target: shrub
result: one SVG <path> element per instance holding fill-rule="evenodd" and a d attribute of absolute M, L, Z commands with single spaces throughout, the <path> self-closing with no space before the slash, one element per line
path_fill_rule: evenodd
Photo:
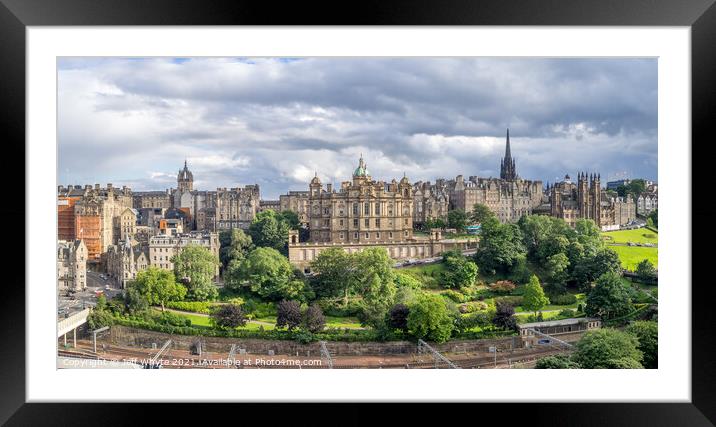
<path fill-rule="evenodd" d="M 576 311 L 571 309 L 562 309 L 558 314 L 559 317 L 565 318 L 569 318 L 573 317 L 576 313 Z"/>
<path fill-rule="evenodd" d="M 488 304 L 484 302 L 480 301 L 471 301 L 466 303 L 460 304 L 457 309 L 462 313 L 474 313 L 474 312 L 487 310 Z"/>
<path fill-rule="evenodd" d="M 459 303 L 463 302 L 465 300 L 465 296 L 460 292 L 450 289 L 445 291 L 440 294 L 454 302 Z"/>
<path fill-rule="evenodd" d="M 312 333 L 316 333 L 321 331 L 325 326 L 325 318 L 321 309 L 320 306 L 315 303 L 308 307 L 308 308 L 304 314 L 303 319 L 303 326 L 305 330 Z"/>
<path fill-rule="evenodd" d="M 518 306 L 522 305 L 523 301 L 523 297 L 521 296 L 502 296 L 504 297 L 499 297 L 495 298 L 495 304 L 501 303 L 505 303 L 513 306 Z"/>
<path fill-rule="evenodd" d="M 565 294 L 557 295 L 549 297 L 551 304 L 558 305 L 569 305 L 573 304 L 577 302 L 577 297 L 573 294 L 567 293 Z"/>
<path fill-rule="evenodd" d="M 502 280 L 488 285 L 489 289 L 493 292 L 500 293 L 510 293 L 516 289 L 516 285 L 512 282 L 508 280 Z"/>
<path fill-rule="evenodd" d="M 170 312 L 164 312 L 154 318 L 156 322 L 161 324 L 175 326 L 191 326 L 191 320 L 177 314 Z M 187 324 L 187 320 L 189 320 L 189 324 Z"/>
<path fill-rule="evenodd" d="M 296 301 L 283 300 L 277 304 L 277 316 L 276 327 L 287 327 L 290 331 L 300 325 L 301 321 L 301 313 L 300 304 Z"/>
<path fill-rule="evenodd" d="M 211 319 L 215 325 L 221 328 L 234 328 L 238 326 L 244 326 L 246 323 L 246 316 L 241 307 L 241 306 L 230 304 L 220 305 L 212 314 Z"/>
<path fill-rule="evenodd" d="M 164 305 L 169 308 L 182 311 L 193 312 L 197 313 L 210 314 L 212 310 L 212 308 L 215 304 L 209 302 L 203 301 L 169 301 Z"/>

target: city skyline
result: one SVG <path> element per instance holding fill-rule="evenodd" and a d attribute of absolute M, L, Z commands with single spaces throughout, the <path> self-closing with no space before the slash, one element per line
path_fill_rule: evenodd
<path fill-rule="evenodd" d="M 316 172 L 323 182 L 339 183 L 349 178 L 361 152 L 375 178 L 389 180 L 407 174 L 411 182 L 463 176 L 499 177 L 507 127 L 519 176 L 546 182 L 580 171 L 599 172 L 607 179 L 628 170 L 632 178 L 657 179 L 656 59 L 353 58 L 260 59 L 86 59 L 59 59 L 58 92 L 58 185 L 113 182 L 139 191 L 172 188 L 185 159 L 196 177 L 195 188 L 207 190 L 258 183 L 264 199 L 273 199 L 290 190 L 304 190 Z"/>

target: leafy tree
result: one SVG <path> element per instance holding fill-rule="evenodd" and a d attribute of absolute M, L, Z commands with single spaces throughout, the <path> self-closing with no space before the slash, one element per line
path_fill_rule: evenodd
<path fill-rule="evenodd" d="M 536 275 L 532 275 L 529 283 L 525 286 L 522 305 L 524 309 L 531 311 L 537 316 L 537 312 L 542 310 L 545 306 L 549 304 L 549 300 L 545 295 L 538 278 Z"/>
<path fill-rule="evenodd" d="M 400 330 L 404 332 L 408 332 L 408 318 L 410 311 L 407 305 L 403 304 L 397 304 L 391 308 L 388 314 L 388 324 L 391 328 Z"/>
<path fill-rule="evenodd" d="M 501 328 L 507 330 L 516 330 L 518 325 L 514 316 L 515 312 L 513 305 L 499 300 L 496 304 L 496 310 L 492 322 L 496 327 Z"/>
<path fill-rule="evenodd" d="M 489 209 L 489 207 L 484 204 L 477 203 L 473 205 L 473 208 L 470 214 L 469 219 L 474 223 L 478 224 L 482 224 L 486 219 L 490 217 L 494 217 L 494 213 Z"/>
<path fill-rule="evenodd" d="M 291 230 L 298 230 L 300 227 L 300 222 L 299 217 L 297 213 L 291 210 L 284 210 L 279 213 L 283 221 L 286 222 Z"/>
<path fill-rule="evenodd" d="M 645 259 L 638 263 L 635 272 L 641 281 L 648 282 L 652 281 L 657 277 L 657 272 L 654 266 L 648 259 Z"/>
<path fill-rule="evenodd" d="M 583 245 L 590 247 L 600 247 L 602 244 L 599 228 L 593 220 L 589 219 L 582 219 L 578 219 L 575 223 L 576 239 Z"/>
<path fill-rule="evenodd" d="M 637 338 L 638 342 L 637 348 L 643 353 L 643 367 L 649 369 L 654 369 L 658 368 L 658 325 L 656 321 L 633 321 L 625 330 L 626 332 L 633 335 Z"/>
<path fill-rule="evenodd" d="M 232 228 L 232 229 L 219 232 L 220 250 L 220 261 L 223 268 L 226 269 L 231 260 L 235 260 L 239 261 L 243 259 L 252 248 L 253 245 L 251 237 L 243 232 L 243 230 L 236 228 Z"/>
<path fill-rule="evenodd" d="M 568 278 L 569 258 L 563 253 L 557 253 L 547 258 L 547 261 L 545 267 L 549 277 L 549 281 L 551 288 L 559 291 L 563 291 Z M 563 292 L 554 292 L 558 294 Z"/>
<path fill-rule="evenodd" d="M 646 222 L 646 226 L 652 228 L 654 228 L 654 222 L 652 218 L 651 217 L 647 217 Z"/>
<path fill-rule="evenodd" d="M 301 310 L 300 305 L 297 301 L 289 300 L 282 300 L 277 305 L 277 316 L 276 327 L 286 327 L 289 331 L 297 327 L 301 324 Z"/>
<path fill-rule="evenodd" d="M 649 219 L 651 219 L 654 227 L 658 228 L 658 209 L 656 209 L 653 211 L 648 215 Z"/>
<path fill-rule="evenodd" d="M 138 273 L 135 280 L 128 284 L 128 294 L 136 302 L 135 309 L 143 305 L 142 301 L 146 302 L 146 305 L 160 305 L 163 312 L 167 301 L 178 301 L 184 299 L 188 289 L 176 282 L 173 272 L 151 266 L 145 270 Z"/>
<path fill-rule="evenodd" d="M 492 274 L 498 271 L 506 273 L 511 272 L 514 266 L 518 263 L 520 259 L 526 257 L 526 251 L 523 244 L 521 231 L 516 224 L 500 224 L 498 220 L 494 217 L 490 217 L 482 224 L 481 231 L 480 244 L 475 256 L 478 266 L 483 270 Z"/>
<path fill-rule="evenodd" d="M 627 187 L 627 192 L 632 195 L 635 201 L 639 195 L 645 192 L 646 188 L 646 182 L 642 179 L 635 179 L 630 181 Z"/>
<path fill-rule="evenodd" d="M 549 356 L 538 360 L 535 367 L 537 369 L 579 369 L 581 365 L 571 360 L 570 356 L 563 354 L 559 354 L 554 356 Z"/>
<path fill-rule="evenodd" d="M 448 227 L 456 229 L 457 233 L 464 231 L 467 224 L 468 217 L 464 210 L 460 209 L 455 209 L 448 212 L 447 219 L 448 223 Z"/>
<path fill-rule="evenodd" d="M 251 237 L 254 244 L 259 247 L 265 247 L 272 248 L 287 255 L 288 233 L 291 227 L 286 218 L 272 210 L 266 210 L 257 214 L 248 229 L 248 233 Z"/>
<path fill-rule="evenodd" d="M 407 319 L 408 332 L 417 338 L 425 339 L 439 343 L 447 341 L 451 336 L 453 329 L 453 320 L 447 307 L 444 298 L 438 295 L 424 293 L 417 296 L 416 300 L 409 308 L 409 313 Z"/>
<path fill-rule="evenodd" d="M 621 197 L 626 197 L 629 191 L 628 187 L 624 185 L 619 185 L 616 190 L 616 191 L 620 198 Z"/>
<path fill-rule="evenodd" d="M 394 280 L 396 285 L 399 289 L 402 288 L 407 288 L 415 290 L 419 290 L 422 288 L 422 284 L 419 280 L 412 276 L 408 274 L 402 272 L 396 271 Z"/>
<path fill-rule="evenodd" d="M 124 295 L 125 306 L 128 312 L 135 314 L 142 313 L 149 309 L 150 305 L 147 297 L 140 292 L 141 291 L 132 285 L 133 282 L 129 282 L 126 291 Z"/>
<path fill-rule="evenodd" d="M 322 297 L 332 297 L 343 296 L 344 301 L 344 305 L 347 304 L 349 293 L 356 284 L 355 278 L 353 277 L 356 270 L 355 262 L 355 258 L 341 248 L 330 248 L 320 252 L 311 264 L 311 270 L 318 274 L 313 281 L 314 290 L 317 296 Z"/>
<path fill-rule="evenodd" d="M 303 319 L 303 327 L 308 331 L 312 333 L 316 333 L 321 331 L 325 326 L 325 318 L 321 309 L 316 303 L 312 303 L 308 308 L 304 314 Z"/>
<path fill-rule="evenodd" d="M 211 314 L 211 322 L 216 326 L 223 328 L 234 328 L 245 325 L 247 321 L 246 317 L 241 306 L 234 304 L 223 304 Z"/>
<path fill-rule="evenodd" d="M 608 247 L 601 247 L 596 253 L 583 256 L 577 263 L 573 271 L 573 280 L 584 289 L 588 289 L 591 283 L 597 278 L 607 273 L 613 273 L 617 274 L 621 272 L 621 262 L 616 252 Z"/>
<path fill-rule="evenodd" d="M 478 274 L 478 269 L 477 265 L 466 257 L 459 251 L 449 251 L 444 254 L 443 258 L 445 269 L 441 275 L 441 284 L 447 288 L 461 288 L 474 284 Z"/>
<path fill-rule="evenodd" d="M 638 348 L 639 341 L 634 335 L 614 329 L 606 328 L 586 332 L 576 344 L 573 360 L 585 369 L 629 369 L 642 368 L 641 362 L 643 358 L 643 354 Z"/>
<path fill-rule="evenodd" d="M 615 273 L 606 273 L 597 279 L 595 286 L 587 296 L 585 312 L 588 316 L 598 316 L 604 319 L 608 319 L 627 314 L 632 310 L 632 303 L 629 289 L 623 284 L 619 275 Z"/>
<path fill-rule="evenodd" d="M 213 282 L 219 262 L 216 256 L 207 248 L 195 245 L 189 245 L 171 259 L 174 266 L 174 275 L 187 287 L 187 297 L 197 301 L 204 301 L 216 299 L 218 295 L 217 289 Z"/>
<path fill-rule="evenodd" d="M 293 269 L 287 258 L 280 254 L 276 249 L 265 247 L 258 247 L 249 253 L 239 266 L 238 277 L 244 283 L 248 282 L 250 289 L 261 297 L 274 300 L 298 298 L 303 292 L 304 282 L 295 278 Z"/>
<path fill-rule="evenodd" d="M 96 305 L 87 318 L 88 323 L 90 330 L 95 330 L 103 327 L 113 325 L 114 320 L 108 306 L 105 295 L 100 295 Z"/>

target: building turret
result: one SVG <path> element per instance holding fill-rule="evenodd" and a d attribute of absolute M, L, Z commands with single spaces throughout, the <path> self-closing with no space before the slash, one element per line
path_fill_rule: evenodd
<path fill-rule="evenodd" d="M 185 159 L 184 168 L 179 171 L 177 179 L 177 187 L 180 192 L 191 191 L 193 190 L 193 176 L 192 172 L 188 170 L 187 163 Z"/>
<path fill-rule="evenodd" d="M 505 156 L 501 161 L 500 178 L 506 180 L 513 180 L 517 179 L 515 160 L 511 156 L 510 142 L 509 133 L 509 129 L 507 129 L 506 142 Z"/>

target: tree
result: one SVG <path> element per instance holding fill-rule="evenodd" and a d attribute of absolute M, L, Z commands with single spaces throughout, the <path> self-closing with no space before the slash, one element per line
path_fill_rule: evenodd
<path fill-rule="evenodd" d="M 478 268 L 476 264 L 460 253 L 460 251 L 449 251 L 444 254 L 443 258 L 445 269 L 441 275 L 441 284 L 447 288 L 459 288 L 466 287 L 474 283 L 478 274 Z"/>
<path fill-rule="evenodd" d="M 213 282 L 219 262 L 218 257 L 207 248 L 195 245 L 188 245 L 179 253 L 172 257 L 171 261 L 174 265 L 174 273 L 178 280 L 184 283 L 187 289 L 187 297 L 197 301 L 204 301 L 216 299 L 218 292 Z"/>
<path fill-rule="evenodd" d="M 245 257 L 247 253 L 251 250 L 253 245 L 251 237 L 243 232 L 243 230 L 236 228 L 232 228 L 232 229 L 219 232 L 220 250 L 220 261 L 224 269 L 226 269 L 230 261 L 235 260 L 239 261 Z"/>
<path fill-rule="evenodd" d="M 547 258 L 547 261 L 545 267 L 548 274 L 550 287 L 558 291 L 562 291 L 554 293 L 563 293 L 568 277 L 568 269 L 570 265 L 568 257 L 563 253 L 557 253 Z"/>
<path fill-rule="evenodd" d="M 330 248 L 320 252 L 311 264 L 311 270 L 317 274 L 313 281 L 313 285 L 316 295 L 323 297 L 332 297 L 343 296 L 344 306 L 347 302 L 349 293 L 356 284 L 355 279 L 353 275 L 355 271 L 355 259 L 342 248 Z"/>
<path fill-rule="evenodd" d="M 225 304 L 220 306 L 211 314 L 211 322 L 216 326 L 223 328 L 234 328 L 245 325 L 247 321 L 246 317 L 240 305 L 232 304 Z"/>
<path fill-rule="evenodd" d="M 616 252 L 608 247 L 602 247 L 592 254 L 585 254 L 577 263 L 573 271 L 573 279 L 582 289 L 589 289 L 591 283 L 597 278 L 607 273 L 613 273 L 617 274 L 621 272 L 621 262 Z"/>
<path fill-rule="evenodd" d="M 627 369 L 642 368 L 641 362 L 643 358 L 643 354 L 638 348 L 639 341 L 634 335 L 614 329 L 606 328 L 586 332 L 576 344 L 573 360 L 585 369 Z"/>
<path fill-rule="evenodd" d="M 137 304 L 142 306 L 142 299 L 149 305 L 160 305 L 162 311 L 164 311 L 166 302 L 171 301 L 176 301 L 184 299 L 188 289 L 176 282 L 173 272 L 151 266 L 145 270 L 137 273 L 136 279 L 128 284 L 128 293 L 135 301 L 138 300 Z"/>
<path fill-rule="evenodd" d="M 635 201 L 640 194 L 644 193 L 646 189 L 646 185 L 645 180 L 641 179 L 635 179 L 630 181 L 627 187 L 627 192 L 631 194 Z"/>
<path fill-rule="evenodd" d="M 647 217 L 646 222 L 646 226 L 650 228 L 654 228 L 655 227 L 653 219 L 651 217 Z"/>
<path fill-rule="evenodd" d="M 494 217 L 490 217 L 482 224 L 480 238 L 480 244 L 475 256 L 478 265 L 482 270 L 492 274 L 498 271 L 505 273 L 511 272 L 514 266 L 518 263 L 520 259 L 526 257 L 526 251 L 523 244 L 521 231 L 516 224 L 500 224 L 498 220 Z"/>
<path fill-rule="evenodd" d="M 467 215 L 464 210 L 460 209 L 455 209 L 448 212 L 447 218 L 448 222 L 448 227 L 456 229 L 457 233 L 463 232 L 467 224 Z"/>
<path fill-rule="evenodd" d="M 281 219 L 288 225 L 290 230 L 298 230 L 300 227 L 300 222 L 299 217 L 297 213 L 291 210 L 284 210 L 280 212 Z"/>
<path fill-rule="evenodd" d="M 388 324 L 391 328 L 400 330 L 404 332 L 408 332 L 408 318 L 410 311 L 407 305 L 403 304 L 397 304 L 392 307 L 388 314 Z"/>
<path fill-rule="evenodd" d="M 585 312 L 588 316 L 597 316 L 605 319 L 609 319 L 628 314 L 632 309 L 632 303 L 629 290 L 622 282 L 620 276 L 615 273 L 605 273 L 597 279 L 595 286 L 587 296 Z"/>
<path fill-rule="evenodd" d="M 499 300 L 496 304 L 496 310 L 492 322 L 496 327 L 501 328 L 507 330 L 516 330 L 518 325 L 514 316 L 515 312 L 513 305 Z"/>
<path fill-rule="evenodd" d="M 444 299 L 439 295 L 424 293 L 418 296 L 415 301 L 409 308 L 409 313 L 407 319 L 407 325 L 409 333 L 418 338 L 427 340 L 439 343 L 447 341 L 451 336 L 453 329 L 453 320 L 447 307 Z"/>
<path fill-rule="evenodd" d="M 531 311 L 537 316 L 537 312 L 542 310 L 545 306 L 549 304 L 549 300 L 545 295 L 538 278 L 536 275 L 532 275 L 529 282 L 525 287 L 523 297 L 523 301 L 522 305 L 524 309 Z"/>
<path fill-rule="evenodd" d="M 656 209 L 653 211 L 648 215 L 649 219 L 651 219 L 653 224 L 653 227 L 658 228 L 658 209 Z"/>
<path fill-rule="evenodd" d="M 494 217 L 494 213 L 487 206 L 483 204 L 478 203 L 473 205 L 473 208 L 470 214 L 469 219 L 474 223 L 478 224 L 482 224 L 486 219 L 490 217 Z"/>
<path fill-rule="evenodd" d="M 108 307 L 105 295 L 100 295 L 96 305 L 87 318 L 88 323 L 90 330 L 95 330 L 103 327 L 112 325 L 114 322 L 112 315 L 108 308 Z"/>
<path fill-rule="evenodd" d="M 658 325 L 656 321 L 633 321 L 624 331 L 631 334 L 637 338 L 638 342 L 637 348 L 643 353 L 643 367 L 649 369 L 658 369 Z"/>
<path fill-rule="evenodd" d="M 303 327 L 308 331 L 312 333 L 316 333 L 321 331 L 325 326 L 325 318 L 321 309 L 316 303 L 312 303 L 308 308 L 304 314 L 303 321 Z"/>
<path fill-rule="evenodd" d="M 290 225 L 284 217 L 270 209 L 257 214 L 248 229 L 248 233 L 251 237 L 254 244 L 259 247 L 265 247 L 272 248 L 287 255 L 288 233 L 290 229 Z"/>
<path fill-rule="evenodd" d="M 289 300 L 282 300 L 277 305 L 277 316 L 276 327 L 286 327 L 289 331 L 297 327 L 301 324 L 301 310 L 300 305 L 297 301 Z"/>
<path fill-rule="evenodd" d="M 640 280 L 644 282 L 650 282 L 654 280 L 657 276 L 657 272 L 654 266 L 647 258 L 638 263 L 635 272 Z"/>
<path fill-rule="evenodd" d="M 580 365 L 572 360 L 571 360 L 570 356 L 563 354 L 559 354 L 554 356 L 549 356 L 538 360 L 535 367 L 537 369 L 579 369 Z"/>
<path fill-rule="evenodd" d="M 303 281 L 296 279 L 292 267 L 288 260 L 275 249 L 266 247 L 257 247 L 241 263 L 238 270 L 238 278 L 244 283 L 248 283 L 250 289 L 261 297 L 274 300 L 298 298 L 302 293 L 304 285 Z"/>

